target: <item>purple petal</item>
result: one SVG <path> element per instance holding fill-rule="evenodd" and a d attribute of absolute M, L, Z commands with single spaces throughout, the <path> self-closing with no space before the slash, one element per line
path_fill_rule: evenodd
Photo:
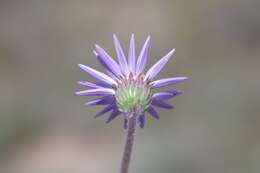
<path fill-rule="evenodd" d="M 81 91 L 75 92 L 76 95 L 81 96 L 97 96 L 110 95 L 114 95 L 115 93 L 116 92 L 112 89 L 103 88 L 101 89 L 94 89 Z"/>
<path fill-rule="evenodd" d="M 153 117 L 157 119 L 159 119 L 159 117 L 157 112 L 151 105 L 150 108 L 149 106 L 147 110 L 149 114 Z"/>
<path fill-rule="evenodd" d="M 128 122 L 127 118 L 124 118 L 124 129 L 127 129 L 128 127 Z"/>
<path fill-rule="evenodd" d="M 186 77 L 173 77 L 175 78 L 170 78 L 162 79 L 154 81 L 151 83 L 154 88 L 158 88 L 166 86 L 173 85 L 178 83 L 183 82 L 183 81 L 189 79 Z"/>
<path fill-rule="evenodd" d="M 106 53 L 104 49 L 103 49 L 98 45 L 95 46 L 97 52 L 99 56 L 106 65 L 109 70 L 110 71 L 116 76 L 120 76 L 121 74 L 120 68 L 118 64 L 117 64 L 115 60 L 114 60 Z"/>
<path fill-rule="evenodd" d="M 114 88 L 112 86 L 106 83 L 102 82 L 98 82 L 94 84 L 98 84 L 96 85 L 101 86 L 101 88 Z"/>
<path fill-rule="evenodd" d="M 163 100 L 167 100 L 179 95 L 182 93 L 181 91 L 173 90 L 169 91 L 163 91 L 153 94 L 152 99 Z"/>
<path fill-rule="evenodd" d="M 118 79 L 113 73 L 107 70 L 107 74 L 112 78 L 114 79 Z"/>
<path fill-rule="evenodd" d="M 173 94 L 168 92 L 161 92 L 153 94 L 152 99 L 162 100 L 166 100 L 172 98 L 173 96 Z"/>
<path fill-rule="evenodd" d="M 160 72 L 165 65 L 170 59 L 175 51 L 175 49 L 173 49 L 168 53 L 155 64 L 149 69 L 146 75 L 146 79 L 147 78 L 151 80 L 156 77 L 159 72 Z"/>
<path fill-rule="evenodd" d="M 113 104 L 111 104 L 107 106 L 96 114 L 95 117 L 96 118 L 110 111 L 111 110 L 116 108 L 117 107 Z"/>
<path fill-rule="evenodd" d="M 81 64 L 77 65 L 85 72 L 89 74 L 91 76 L 99 80 L 108 84 L 112 86 L 113 85 L 117 85 L 116 81 L 111 78 L 105 74 L 98 71 L 87 66 Z"/>
<path fill-rule="evenodd" d="M 113 73 L 108 66 L 98 54 L 94 49 L 93 52 L 97 58 L 99 62 L 105 69 L 107 73 L 111 78 L 116 79 L 118 78 L 113 74 Z"/>
<path fill-rule="evenodd" d="M 143 113 L 142 116 L 141 114 L 138 118 L 138 121 L 140 128 L 143 128 L 145 124 L 145 117 Z"/>
<path fill-rule="evenodd" d="M 127 63 L 126 58 L 123 51 L 119 41 L 115 34 L 113 36 L 115 49 L 117 54 L 118 59 L 120 66 L 122 72 L 127 75 L 129 74 L 128 64 Z"/>
<path fill-rule="evenodd" d="M 78 81 L 77 83 L 80 85 L 87 87 L 94 88 L 104 88 L 101 86 L 97 85 L 97 84 L 85 81 Z"/>
<path fill-rule="evenodd" d="M 143 72 L 144 69 L 147 62 L 148 52 L 149 46 L 150 48 L 150 37 L 149 35 L 145 42 L 138 58 L 137 63 L 136 70 L 136 74 L 138 75 Z"/>
<path fill-rule="evenodd" d="M 105 96 L 98 99 L 93 100 L 86 103 L 85 104 L 85 105 L 90 106 L 103 105 L 115 103 L 115 99 L 114 96 L 108 95 L 110 96 Z"/>
<path fill-rule="evenodd" d="M 133 74 L 135 74 L 136 58 L 135 49 L 135 45 L 134 34 L 132 34 L 131 37 L 129 47 L 128 59 L 129 69 L 132 73 Z"/>
<path fill-rule="evenodd" d="M 109 123 L 119 115 L 122 113 L 117 109 L 114 109 L 109 117 L 106 122 L 107 123 Z"/>
<path fill-rule="evenodd" d="M 154 99 L 153 101 L 152 99 L 151 105 L 156 106 L 162 108 L 168 109 L 172 109 L 175 108 L 171 105 L 161 100 L 158 100 Z"/>

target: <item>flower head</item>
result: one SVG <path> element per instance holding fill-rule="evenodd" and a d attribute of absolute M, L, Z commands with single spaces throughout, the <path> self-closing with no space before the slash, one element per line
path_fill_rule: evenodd
<path fill-rule="evenodd" d="M 99 45 L 95 45 L 93 52 L 100 63 L 104 67 L 106 74 L 98 71 L 90 67 L 80 64 L 79 65 L 80 68 L 89 75 L 99 81 L 96 83 L 84 81 L 80 81 L 77 83 L 85 87 L 92 88 L 87 90 L 76 92 L 76 95 L 83 96 L 96 96 L 100 97 L 86 103 L 86 105 L 92 106 L 105 105 L 105 107 L 95 115 L 98 117 L 110 111 L 111 113 L 107 120 L 107 124 L 122 113 L 124 117 L 124 126 L 126 129 L 128 119 L 133 113 L 138 114 L 138 121 L 141 128 L 144 128 L 145 118 L 145 112 L 147 112 L 153 117 L 157 119 L 159 118 L 158 114 L 154 107 L 157 107 L 167 109 L 173 109 L 174 107 L 166 101 L 181 94 L 181 91 L 177 90 L 167 90 L 154 93 L 154 89 L 172 85 L 179 83 L 187 79 L 187 77 L 176 77 L 154 80 L 159 73 L 170 59 L 176 50 L 174 48 L 156 63 L 144 74 L 144 71 L 147 61 L 150 44 L 150 35 L 146 40 L 138 57 L 136 57 L 134 36 L 132 33 L 130 41 L 128 56 L 128 61 L 122 49 L 119 41 L 115 35 L 113 35 L 114 44 L 119 64 L 103 49 Z"/>

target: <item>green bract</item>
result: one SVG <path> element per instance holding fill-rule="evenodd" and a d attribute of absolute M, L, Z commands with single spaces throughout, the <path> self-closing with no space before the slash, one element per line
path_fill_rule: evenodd
<path fill-rule="evenodd" d="M 151 91 L 149 85 L 147 85 L 137 80 L 138 81 L 135 81 L 124 83 L 117 88 L 115 96 L 119 110 L 126 113 L 135 110 L 142 112 L 146 110 L 149 107 L 151 99 Z"/>

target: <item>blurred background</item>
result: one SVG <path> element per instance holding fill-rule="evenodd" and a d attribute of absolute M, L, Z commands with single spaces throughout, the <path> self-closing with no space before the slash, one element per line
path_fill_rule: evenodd
<path fill-rule="evenodd" d="M 135 33 L 138 51 L 148 35 L 152 36 L 152 44 L 149 57 L 149 66 L 175 46 L 177 51 L 174 57 L 160 74 L 160 77 L 175 76 L 188 76 L 190 79 L 184 83 L 173 87 L 184 91 L 183 95 L 171 101 L 177 108 L 172 111 L 159 110 L 160 121 L 148 117 L 145 129 L 138 129 L 130 172 L 169 173 L 260 173 L 260 151 L 260 41 L 259 0 L 221 0 L 215 1 L 199 0 L 193 1 L 171 0 L 121 1 L 117 0 L 0 0 L 0 173 L 99 173 L 103 172 L 112 173 L 118 172 L 124 141 L 124 131 L 122 127 L 122 119 L 118 118 L 109 125 L 104 124 L 107 116 L 97 119 L 92 118 L 99 108 L 89 108 L 83 105 L 88 99 L 81 97 L 76 97 L 72 94 L 81 88 L 75 84 L 79 80 L 92 80 L 78 69 L 77 64 L 81 63 L 102 70 L 92 52 L 95 43 L 99 44 L 115 57 L 112 41 L 112 34 L 116 32 L 126 52 L 131 32 Z"/>

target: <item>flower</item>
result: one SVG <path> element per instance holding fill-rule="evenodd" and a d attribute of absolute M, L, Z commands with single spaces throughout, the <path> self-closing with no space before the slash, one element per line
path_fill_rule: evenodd
<path fill-rule="evenodd" d="M 167 90 L 154 93 L 154 89 L 177 84 L 187 79 L 187 77 L 176 77 L 154 80 L 159 73 L 170 59 L 176 50 L 174 48 L 149 69 L 145 75 L 144 71 L 148 56 L 148 50 L 150 46 L 150 35 L 146 40 L 137 59 L 136 57 L 134 33 L 131 36 L 128 55 L 128 62 L 122 49 L 119 40 L 114 33 L 113 38 L 114 44 L 119 64 L 103 49 L 99 45 L 95 45 L 93 52 L 100 63 L 106 71 L 106 74 L 98 71 L 90 67 L 80 64 L 78 66 L 89 75 L 99 81 L 96 83 L 84 81 L 79 81 L 78 84 L 85 87 L 92 88 L 90 89 L 74 93 L 79 96 L 96 96 L 100 97 L 86 103 L 86 105 L 92 106 L 105 105 L 103 109 L 97 113 L 95 117 L 99 117 L 110 111 L 112 111 L 106 122 L 108 123 L 121 114 L 124 116 L 124 127 L 127 128 L 129 116 L 132 116 L 134 113 L 138 115 L 137 119 L 140 127 L 143 128 L 145 123 L 145 112 L 147 112 L 154 118 L 159 119 L 159 117 L 155 107 L 167 109 L 173 109 L 174 107 L 166 101 L 181 94 L 181 91 L 177 90 Z"/>

